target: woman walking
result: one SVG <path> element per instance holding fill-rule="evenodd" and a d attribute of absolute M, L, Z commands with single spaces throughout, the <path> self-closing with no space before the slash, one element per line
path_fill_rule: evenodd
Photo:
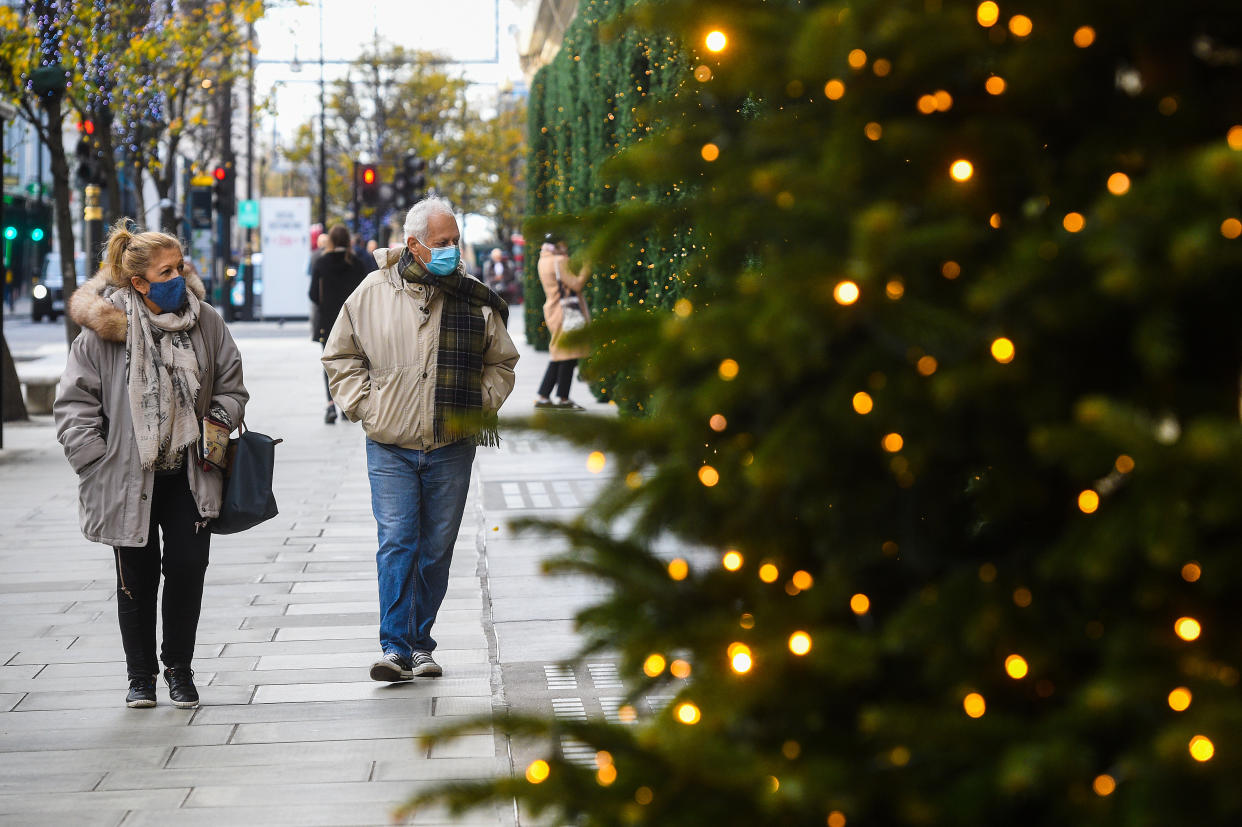
<path fill-rule="evenodd" d="M 328 246 L 315 262 L 312 268 L 310 290 L 310 298 L 318 308 L 318 327 L 315 337 L 323 346 L 347 298 L 368 274 L 368 269 L 350 248 L 350 232 L 343 224 L 335 224 L 328 233 Z M 337 413 L 331 394 L 327 373 L 323 372 L 328 401 L 324 419 L 325 424 L 335 424 Z"/>
<path fill-rule="evenodd" d="M 68 312 L 84 328 L 72 344 L 54 408 L 58 439 L 79 479 L 80 523 L 86 539 L 113 546 L 117 578 L 118 615 L 130 686 L 125 702 L 131 709 L 156 706 L 156 612 L 161 570 L 164 574 L 162 663 L 171 701 L 179 708 L 194 708 L 200 703 L 191 668 L 210 544 L 209 521 L 220 513 L 222 473 L 201 460 L 199 440 L 205 417 L 229 430 L 242 421 L 248 394 L 243 384 L 241 357 L 223 320 L 204 300 L 204 288 L 197 276 L 186 274 L 182 249 L 176 237 L 160 232 L 132 233 L 123 218 L 109 233 L 102 270 L 73 293 Z"/>
<path fill-rule="evenodd" d="M 563 341 L 565 312 L 562 303 L 562 298 L 576 298 L 576 303 L 583 316 L 589 321 L 589 307 L 582 292 L 590 276 L 589 264 L 576 273 L 570 272 L 568 252 L 565 242 L 549 235 L 542 246 L 537 264 L 537 269 L 546 298 L 543 309 L 545 321 L 551 335 L 549 351 L 551 359 L 537 393 L 535 408 L 553 408 L 562 410 L 581 411 L 586 409 L 569 399 L 574 369 L 579 359 L 587 356 L 586 344 L 566 346 Z M 558 401 L 553 402 L 550 397 L 555 386 Z"/>

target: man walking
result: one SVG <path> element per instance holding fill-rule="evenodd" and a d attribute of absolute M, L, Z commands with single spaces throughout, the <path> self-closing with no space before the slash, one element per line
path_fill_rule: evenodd
<path fill-rule="evenodd" d="M 447 588 L 452 552 L 464 510 L 476 445 L 498 445 L 496 412 L 512 390 L 518 353 L 506 330 L 508 305 L 479 281 L 466 274 L 460 261 L 458 225 L 447 200 L 430 197 L 411 208 L 404 223 L 405 246 L 375 250 L 378 266 L 347 299 L 328 338 L 322 358 L 336 403 L 350 421 L 361 421 L 364 428 L 373 510 L 378 527 L 378 567 L 381 658 L 371 666 L 370 677 L 381 682 L 443 674 L 431 653 L 437 644 L 430 634 Z"/>

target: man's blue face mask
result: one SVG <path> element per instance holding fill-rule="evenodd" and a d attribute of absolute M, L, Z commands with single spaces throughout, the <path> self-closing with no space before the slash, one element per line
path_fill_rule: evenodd
<path fill-rule="evenodd" d="M 186 283 L 184 277 L 177 276 L 164 282 L 148 282 L 149 290 L 147 297 L 165 313 L 172 312 L 179 310 L 185 302 L 186 292 Z"/>
<path fill-rule="evenodd" d="M 425 268 L 436 276 L 445 276 L 456 270 L 460 257 L 460 253 L 457 246 L 432 248 L 417 239 L 415 240 L 431 252 L 431 257 Z"/>

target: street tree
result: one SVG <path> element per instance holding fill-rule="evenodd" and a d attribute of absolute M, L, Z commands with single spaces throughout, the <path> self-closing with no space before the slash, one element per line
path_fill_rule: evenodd
<path fill-rule="evenodd" d="M 593 320 L 587 334 L 600 369 L 628 368 L 623 391 L 643 413 L 542 423 L 582 446 L 587 469 L 614 473 L 590 512 L 573 524 L 540 523 L 574 548 L 547 566 L 601 578 L 605 596 L 576 616 L 589 653 L 616 652 L 629 685 L 613 720 L 504 719 L 499 723 L 512 737 L 544 736 L 545 756 L 499 780 L 447 783 L 415 800 L 457 807 L 512 800 L 539 823 L 586 825 L 1222 825 L 1242 822 L 1242 649 L 1237 597 L 1242 478 L 1237 312 L 1242 291 L 1242 30 L 1236 2 L 836 0 L 582 0 L 573 34 L 598 24 L 602 39 L 645 38 L 631 56 L 659 90 L 658 44 L 672 41 L 683 56 L 667 94 L 628 97 L 626 109 L 651 131 L 600 167 L 599 185 L 684 194 L 567 211 L 561 224 L 581 227 L 597 272 L 655 262 L 628 245 L 671 225 L 693 229 L 697 244 L 675 252 L 680 295 L 668 310 L 633 301 Z M 605 72 L 572 47 L 542 72 L 590 93 Z M 592 180 L 573 164 L 600 157 L 583 152 L 540 197 Z M 579 115 L 545 108 L 550 133 Z"/>

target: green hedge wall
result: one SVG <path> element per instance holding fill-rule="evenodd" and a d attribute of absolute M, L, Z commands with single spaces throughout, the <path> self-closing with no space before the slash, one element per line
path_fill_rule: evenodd
<path fill-rule="evenodd" d="M 575 217 L 633 200 L 666 202 L 681 197 L 677 188 L 661 191 L 633 183 L 619 166 L 611 170 L 608 163 L 660 127 L 649 119 L 648 102 L 676 94 L 689 75 L 678 44 L 672 37 L 640 32 L 617 21 L 622 13 L 642 0 L 582 0 L 555 59 L 537 73 L 532 84 L 528 109 L 528 170 L 527 237 L 530 241 L 525 287 L 526 336 L 538 349 L 547 350 L 549 335 L 541 310 L 545 297 L 535 266 L 540 242 L 549 228 L 564 232 L 573 254 L 583 252 L 592 240 L 574 232 Z M 687 286 L 684 269 L 679 266 L 691 234 L 686 229 L 670 228 L 658 236 L 638 236 L 619 246 L 629 254 L 595 261 L 587 296 L 595 318 L 629 308 L 658 311 L 671 307 Z M 614 398 L 615 375 L 592 377 L 593 390 L 600 399 Z"/>

